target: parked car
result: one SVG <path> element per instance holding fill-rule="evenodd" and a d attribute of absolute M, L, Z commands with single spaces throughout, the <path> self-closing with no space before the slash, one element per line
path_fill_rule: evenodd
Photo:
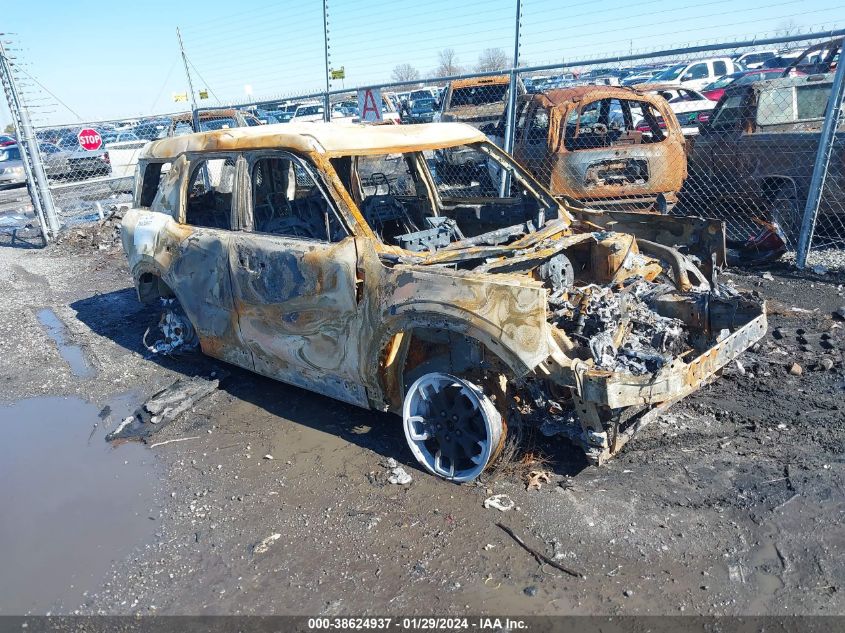
<path fill-rule="evenodd" d="M 670 66 L 664 65 L 659 66 L 643 67 L 634 67 L 629 75 L 624 78 L 621 85 L 632 86 L 645 83 L 649 83 L 658 75 L 667 70 Z"/>
<path fill-rule="evenodd" d="M 839 59 L 839 55 L 843 45 L 843 37 L 826 41 L 812 46 L 803 51 L 800 56 L 793 60 L 783 71 L 783 76 L 787 76 L 798 70 L 808 74 L 821 74 L 831 72 L 835 69 Z"/>
<path fill-rule="evenodd" d="M 678 63 L 652 78 L 653 83 L 668 83 L 681 85 L 698 90 L 724 76 L 742 70 L 734 61 L 727 57 L 722 57 Z"/>
<path fill-rule="evenodd" d="M 134 173 L 141 150 L 148 141 L 138 137 L 133 131 L 124 131 L 106 132 L 102 134 L 103 143 L 108 151 L 109 161 L 111 169 L 109 187 L 116 192 L 132 192 Z"/>
<path fill-rule="evenodd" d="M 782 69 L 787 67 L 802 55 L 804 49 L 787 49 L 778 52 L 776 56 L 765 61 L 762 66 L 763 69 Z"/>
<path fill-rule="evenodd" d="M 555 90 L 518 99 L 513 156 L 556 196 L 566 196 L 586 202 L 615 208 L 671 210 L 686 177 L 686 158 L 683 132 L 667 101 L 661 97 L 625 87 L 600 87 L 587 85 Z M 496 127 L 488 130 L 495 145 L 503 145 L 504 115 Z M 487 165 L 491 181 L 499 181 L 498 167 Z"/>
<path fill-rule="evenodd" d="M 253 116 L 262 124 L 274 124 L 280 122 L 273 111 L 260 108 L 252 108 L 245 111 Z"/>
<path fill-rule="evenodd" d="M 423 88 L 411 91 L 409 95 L 409 103 L 412 104 L 416 101 L 422 99 L 432 99 L 436 101 L 439 93 L 434 89 Z"/>
<path fill-rule="evenodd" d="M 409 123 L 428 123 L 432 122 L 437 111 L 435 98 L 420 98 L 412 102 L 407 121 Z"/>
<path fill-rule="evenodd" d="M 75 134 L 71 136 L 65 136 L 57 143 L 58 147 L 67 152 L 67 162 L 69 173 L 69 178 L 76 180 L 107 176 L 111 173 L 110 155 L 103 143 L 99 149 L 93 150 L 84 149 L 80 144 L 78 138 Z"/>
<path fill-rule="evenodd" d="M 166 137 L 172 125 L 172 119 L 167 117 L 147 119 L 138 122 L 131 130 L 140 139 L 148 141 Z"/>
<path fill-rule="evenodd" d="M 677 400 L 716 378 L 719 371 L 766 333 L 765 304 L 751 294 L 712 284 L 708 275 L 676 248 L 684 233 L 682 218 L 593 210 L 554 197 L 524 169 L 471 126 L 453 123 L 421 126 L 291 125 L 287 134 L 263 127 L 190 135 L 180 142 L 162 141 L 149 144 L 139 164 L 139 185 L 121 226 L 122 242 L 139 300 L 149 304 L 173 298 L 165 327 L 172 333 L 175 322 L 184 340 L 198 339 L 204 353 L 255 372 L 365 408 L 399 414 L 412 455 L 432 474 L 456 482 L 474 480 L 498 455 L 517 404 L 522 426 L 537 426 L 552 418 L 595 465 L 613 456 L 640 427 Z M 430 170 L 426 153 L 464 145 L 491 157 L 513 176 L 513 196 L 465 197 L 442 183 Z"/>
<path fill-rule="evenodd" d="M 13 137 L 8 135 L 2 134 L 0 137 L 0 147 L 3 147 L 16 144 L 17 140 Z"/>
<path fill-rule="evenodd" d="M 491 123 L 496 123 L 505 111 L 510 79 L 508 75 L 495 76 L 455 80 L 448 85 L 442 102 L 440 112 L 434 115 L 434 121 L 467 123 L 479 128 Z M 464 149 L 450 149 L 439 150 L 436 154 L 437 170 L 445 177 L 458 181 L 469 181 L 486 170 L 487 157 Z M 524 85 L 520 79 L 517 83 L 517 96 L 525 94 Z"/>
<path fill-rule="evenodd" d="M 0 189 L 24 186 L 26 183 L 26 175 L 24 166 L 19 147 L 16 144 L 0 147 Z"/>
<path fill-rule="evenodd" d="M 291 122 L 312 122 L 325 121 L 324 106 L 322 103 L 312 103 L 310 104 L 304 104 L 297 107 L 290 121 Z"/>
<path fill-rule="evenodd" d="M 261 121 L 252 114 L 235 109 L 200 110 L 197 115 L 199 122 L 200 131 L 208 131 L 261 125 Z M 193 113 L 189 112 L 172 116 L 166 136 L 171 137 L 194 133 Z"/>
<path fill-rule="evenodd" d="M 728 87 L 706 126 L 702 128 L 690 158 L 690 177 L 684 189 L 685 206 L 709 217 L 719 217 L 719 208 L 734 209 L 736 213 L 754 213 L 775 221 L 793 242 L 797 238 L 804 202 L 807 198 L 822 126 L 832 86 L 832 74 L 786 77 Z M 845 198 L 845 184 L 841 170 L 827 178 L 825 194 L 822 198 L 817 226 L 823 231 L 823 219 L 835 217 L 837 222 L 845 222 L 840 201 Z M 845 134 L 838 133 L 832 154 L 840 163 L 845 155 Z"/>
<path fill-rule="evenodd" d="M 71 153 L 52 143 L 38 142 L 39 150 L 46 175 L 50 178 L 59 179 L 68 177 L 72 175 L 72 169 L 69 160 Z"/>
<path fill-rule="evenodd" d="M 750 70 L 740 71 L 725 76 L 702 89 L 702 94 L 717 103 L 724 93 L 726 88 L 730 86 L 741 85 L 745 85 L 768 78 L 772 79 L 782 75 L 782 69 L 761 68 L 756 70 Z"/>
<path fill-rule="evenodd" d="M 26 184 L 26 174 L 19 146 L 15 144 L 0 146 L 0 188 L 7 188 L 23 186 Z M 39 146 L 43 167 L 48 178 L 63 178 L 69 175 L 67 160 L 67 152 L 52 144 L 41 142 Z"/>
<path fill-rule="evenodd" d="M 104 132 L 101 136 L 102 140 L 105 145 L 109 145 L 117 143 L 132 142 L 142 141 L 133 131 L 116 131 L 114 132 Z"/>
<path fill-rule="evenodd" d="M 741 67 L 749 70 L 761 68 L 766 61 L 775 58 L 777 55 L 777 51 L 773 50 L 759 50 L 743 53 L 735 57 L 734 56 L 734 61 Z"/>
<path fill-rule="evenodd" d="M 290 112 L 282 111 L 274 110 L 276 111 L 271 111 L 278 123 L 286 123 L 290 121 L 294 116 L 295 112 Z"/>
<path fill-rule="evenodd" d="M 716 101 L 695 90 L 682 86 L 671 84 L 642 84 L 634 87 L 638 90 L 663 97 L 669 104 L 681 127 L 685 137 L 691 137 L 699 134 L 699 124 L 707 122 L 712 111 L 716 105 Z M 637 129 L 648 133 L 649 124 L 644 121 Z M 665 122 L 661 117 L 658 122 L 661 128 L 665 128 Z"/>
<path fill-rule="evenodd" d="M 505 109 L 510 79 L 508 75 L 495 76 L 456 80 L 448 85 L 441 107 L 440 115 L 438 119 L 444 122 L 461 122 L 468 123 L 477 127 L 484 124 L 497 121 Z M 525 94 L 524 84 L 520 80 L 517 84 L 517 95 Z"/>

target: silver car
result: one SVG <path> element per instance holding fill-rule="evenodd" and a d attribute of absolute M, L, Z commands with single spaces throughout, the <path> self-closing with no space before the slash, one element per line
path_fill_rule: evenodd
<path fill-rule="evenodd" d="M 16 144 L 0 148 L 0 188 L 4 188 L 21 186 L 26 183 L 26 176 L 19 148 Z"/>
<path fill-rule="evenodd" d="M 6 188 L 22 186 L 26 184 L 26 175 L 19 147 L 17 144 L 0 148 L 0 188 Z M 45 172 L 48 177 L 57 179 L 67 177 L 70 172 L 68 160 L 70 153 L 54 144 L 40 141 L 39 148 Z"/>

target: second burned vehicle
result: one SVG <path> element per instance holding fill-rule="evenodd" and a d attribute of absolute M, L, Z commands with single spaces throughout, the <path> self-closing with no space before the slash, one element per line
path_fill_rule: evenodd
<path fill-rule="evenodd" d="M 766 332 L 764 304 L 717 283 L 712 266 L 699 267 L 679 250 L 722 241 L 720 224 L 649 214 L 592 211 L 554 197 L 521 167 L 469 125 L 453 124 L 378 127 L 288 124 L 223 130 L 150 143 L 141 160 L 133 207 L 123 219 L 122 239 L 140 300 L 148 303 L 175 296 L 182 310 L 169 315 L 168 326 L 182 338 L 197 337 L 206 354 L 358 406 L 400 414 L 411 450 L 426 470 L 456 482 L 476 478 L 500 451 L 510 425 L 554 423 L 597 464 L 614 454 L 649 417 L 701 386 Z M 435 152 L 448 149 L 478 152 L 509 172 L 515 184 L 510 198 L 476 197 L 444 185 L 431 170 Z"/>
<path fill-rule="evenodd" d="M 625 87 L 587 85 L 561 89 L 521 97 L 517 102 L 513 156 L 555 195 L 570 196 L 593 205 L 625 209 L 653 209 L 665 211 L 674 205 L 687 174 L 684 133 L 669 104 L 661 96 Z M 496 125 L 484 128 L 496 145 L 502 146 L 505 130 L 504 115 Z M 498 181 L 498 166 L 488 162 L 491 180 Z"/>

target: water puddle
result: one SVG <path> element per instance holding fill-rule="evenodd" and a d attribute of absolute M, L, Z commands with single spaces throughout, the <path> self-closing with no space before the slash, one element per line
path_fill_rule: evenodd
<path fill-rule="evenodd" d="M 105 434 L 138 405 L 141 396 L 126 395 L 113 399 L 103 409 L 77 398 L 40 397 L 0 406 L 0 562 L 0 614 L 68 613 L 86 601 L 83 592 L 98 590 L 112 564 L 150 540 L 158 524 L 154 498 L 153 455 L 141 445 L 131 444 L 114 447 L 104 441 Z"/>
<path fill-rule="evenodd" d="M 68 333 L 65 325 L 52 309 L 46 308 L 39 311 L 37 315 L 39 321 L 56 344 L 60 354 L 70 367 L 73 374 L 81 378 L 89 378 L 95 375 L 96 371 L 91 365 L 80 346 L 68 342 Z"/>

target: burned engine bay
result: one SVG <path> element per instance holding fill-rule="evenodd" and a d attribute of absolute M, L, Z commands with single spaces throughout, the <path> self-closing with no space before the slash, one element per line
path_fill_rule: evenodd
<path fill-rule="evenodd" d="M 530 283 L 545 289 L 545 314 L 551 336 L 560 352 L 540 371 L 511 383 L 512 390 L 521 391 L 519 416 L 542 426 L 555 418 L 563 428 L 560 432 L 581 444 L 590 460 L 599 463 L 618 451 L 650 414 L 697 389 L 765 333 L 765 305 L 716 281 L 717 264 L 723 257 L 704 248 L 719 244 L 718 235 L 705 245 L 700 218 L 671 218 L 647 212 L 617 214 L 587 209 L 575 201 L 555 199 L 515 177 L 510 197 L 496 197 L 492 183 L 483 184 L 484 174 L 470 175 L 463 187 L 447 186 L 411 172 L 412 182 L 378 188 L 391 180 L 379 171 L 363 186 L 357 201 L 363 217 L 387 249 L 379 255 L 383 264 L 445 269 L 494 283 Z M 449 346 L 462 345 L 454 339 Z"/>
<path fill-rule="evenodd" d="M 654 373 L 676 358 L 694 351 L 694 342 L 683 321 L 664 309 L 666 297 L 678 291 L 709 293 L 712 287 L 692 263 L 675 250 L 622 233 L 579 222 L 564 211 L 566 217 L 558 217 L 558 208 L 549 208 L 530 191 L 514 186 L 511 198 L 488 197 L 478 183 L 479 195 L 450 199 L 441 190 L 439 215 L 427 214 L 430 202 L 427 196 L 396 195 L 412 187 L 378 170 L 362 182 L 361 212 L 382 242 L 416 254 L 387 259 L 485 273 L 528 274 L 548 289 L 549 322 L 566 333 L 581 359 L 591 358 L 596 368 L 639 375 Z M 729 293 L 723 286 L 716 292 Z"/>

